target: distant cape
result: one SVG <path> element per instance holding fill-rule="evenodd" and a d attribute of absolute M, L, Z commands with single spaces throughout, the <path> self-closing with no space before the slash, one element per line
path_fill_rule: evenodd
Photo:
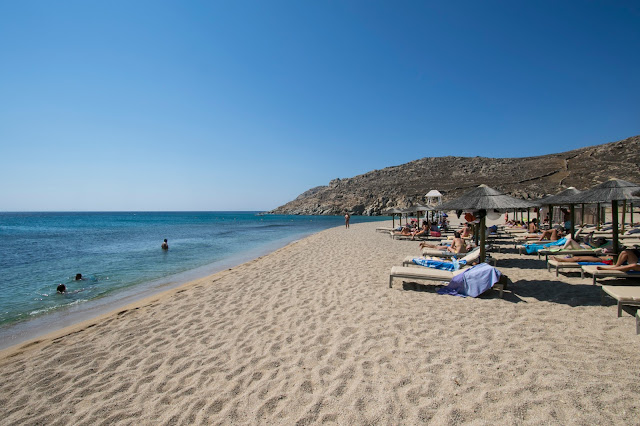
<path fill-rule="evenodd" d="M 640 136 L 635 136 L 620 141 L 597 145 L 560 153 L 534 157 L 511 158 L 461 157 L 427 157 L 404 164 L 373 171 L 350 178 L 334 179 L 326 186 L 320 186 L 309 189 L 293 200 L 271 211 L 275 214 L 336 215 L 346 211 L 356 215 L 379 215 L 384 210 L 394 207 L 404 207 L 425 203 L 427 192 L 434 189 L 442 192 L 444 201 L 452 199 L 480 184 L 485 184 L 519 198 L 534 199 L 559 192 L 565 188 L 573 186 L 581 190 L 587 189 L 613 177 L 640 184 Z"/>

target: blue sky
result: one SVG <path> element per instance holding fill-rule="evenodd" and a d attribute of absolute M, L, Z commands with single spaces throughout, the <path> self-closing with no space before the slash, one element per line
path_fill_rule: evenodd
<path fill-rule="evenodd" d="M 640 2 L 592 1 L 187 1 L 0 1 L 0 211 L 33 210 L 270 210 L 314 186 L 424 157 L 450 155 L 508 157 L 540 155 L 623 139 L 640 133 Z"/>

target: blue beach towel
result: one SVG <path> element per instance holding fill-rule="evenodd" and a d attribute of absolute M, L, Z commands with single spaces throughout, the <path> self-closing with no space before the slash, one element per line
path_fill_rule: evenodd
<path fill-rule="evenodd" d="M 466 270 L 461 274 L 455 275 L 448 285 L 437 291 L 440 294 L 444 294 L 465 297 L 476 297 L 491 288 L 500 280 L 502 274 L 497 269 L 486 263 L 481 263 Z"/>
<path fill-rule="evenodd" d="M 580 265 L 606 265 L 605 263 L 601 262 L 576 262 Z"/>
<path fill-rule="evenodd" d="M 463 260 L 459 261 L 453 257 L 452 261 L 445 261 L 429 259 L 413 258 L 413 263 L 417 265 L 437 269 L 451 271 L 455 271 L 459 269 L 461 265 L 466 265 L 466 261 Z"/>
<path fill-rule="evenodd" d="M 535 243 L 531 244 L 527 244 L 524 246 L 527 254 L 536 254 L 540 250 L 551 247 L 563 246 L 567 242 L 566 238 L 561 238 L 559 240 L 544 244 L 539 244 Z"/>

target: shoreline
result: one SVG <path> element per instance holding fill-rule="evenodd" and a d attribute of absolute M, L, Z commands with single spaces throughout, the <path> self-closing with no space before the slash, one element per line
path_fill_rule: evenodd
<path fill-rule="evenodd" d="M 74 334 L 82 330 L 90 329 L 104 320 L 124 312 L 138 309 L 145 306 L 155 303 L 161 303 L 180 293 L 209 280 L 213 282 L 229 274 L 233 273 L 234 269 L 250 264 L 295 244 L 304 239 L 310 236 L 292 241 L 281 247 L 267 253 L 208 275 L 185 282 L 173 284 L 171 288 L 162 290 L 140 297 L 135 300 L 124 303 L 122 305 L 111 308 L 106 311 L 90 317 L 42 334 L 0 349 L 0 366 L 5 360 L 26 349 L 31 349 L 50 342 L 65 336 Z"/>
<path fill-rule="evenodd" d="M 216 262 L 123 289 L 114 294 L 87 301 L 80 305 L 67 306 L 55 311 L 37 317 L 0 327 L 0 360 L 4 351 L 35 340 L 44 339 L 49 335 L 68 328 L 72 328 L 79 324 L 83 324 L 136 304 L 149 298 L 178 289 L 193 282 L 209 278 L 221 272 L 227 271 L 268 255 L 308 237 L 315 233 L 311 233 L 270 243 Z"/>

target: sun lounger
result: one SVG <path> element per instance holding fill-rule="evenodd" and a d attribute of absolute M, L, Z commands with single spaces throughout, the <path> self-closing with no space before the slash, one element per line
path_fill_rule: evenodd
<path fill-rule="evenodd" d="M 586 249 L 557 249 L 549 248 L 551 249 L 538 250 L 538 256 L 539 260 L 542 255 L 545 255 L 545 261 L 548 261 L 548 256 L 551 255 L 590 255 L 597 256 L 602 252 L 602 248 Z"/>
<path fill-rule="evenodd" d="M 402 278 L 416 280 L 423 280 L 443 282 L 448 282 L 456 275 L 463 272 L 464 268 L 454 272 L 428 268 L 403 267 L 393 266 L 391 270 L 389 281 L 389 288 L 392 288 L 392 283 L 394 278 Z"/>
<path fill-rule="evenodd" d="M 510 234 L 517 234 L 526 233 L 529 231 L 525 228 L 504 228 L 504 231 Z"/>
<path fill-rule="evenodd" d="M 582 265 L 577 262 L 560 262 L 556 260 L 552 259 L 547 259 L 547 269 L 549 273 L 552 267 L 556 268 L 555 269 L 556 276 L 559 276 L 559 269 L 565 269 L 574 270 L 574 272 L 580 272 L 582 278 L 584 278 L 584 273 L 582 269 Z"/>
<path fill-rule="evenodd" d="M 465 264 L 460 266 L 462 270 L 465 267 L 470 265 L 478 260 L 480 256 L 480 250 L 476 248 L 459 259 L 460 262 L 464 261 Z M 403 261 L 403 266 L 421 266 L 416 264 L 412 260 L 416 258 L 412 256 L 407 256 Z M 497 260 L 493 258 L 487 258 L 486 261 L 496 267 Z"/>
<path fill-rule="evenodd" d="M 391 232 L 395 230 L 396 230 L 396 228 L 388 227 L 378 227 L 377 229 L 376 227 L 376 232 Z"/>
<path fill-rule="evenodd" d="M 418 280 L 444 282 L 450 282 L 453 277 L 464 272 L 466 269 L 461 269 L 453 272 L 428 268 L 419 268 L 394 266 L 392 267 L 389 279 L 389 288 L 392 288 L 394 278 L 401 278 L 409 280 Z M 503 283 L 496 283 L 492 286 L 499 291 L 500 298 L 502 298 L 505 287 Z"/>
<path fill-rule="evenodd" d="M 602 270 L 598 270 L 596 265 L 582 265 L 583 274 L 592 275 L 593 279 L 593 285 L 596 285 L 596 279 L 599 278 L 609 277 L 622 278 L 640 278 L 640 272 L 626 272 L 615 270 L 610 270 L 606 269 Z"/>
<path fill-rule="evenodd" d="M 605 285 L 601 287 L 602 289 L 602 301 L 604 302 L 605 294 L 616 300 L 618 309 L 617 313 L 618 317 L 622 317 L 622 311 L 624 306 L 640 307 L 640 287 L 636 286 L 607 286 Z M 640 334 L 640 308 L 636 313 L 636 334 Z"/>
<path fill-rule="evenodd" d="M 392 239 L 403 240 L 407 240 L 422 241 L 429 240 L 430 236 L 419 236 L 413 237 L 410 235 L 406 235 L 396 234 L 392 231 L 391 234 Z"/>

